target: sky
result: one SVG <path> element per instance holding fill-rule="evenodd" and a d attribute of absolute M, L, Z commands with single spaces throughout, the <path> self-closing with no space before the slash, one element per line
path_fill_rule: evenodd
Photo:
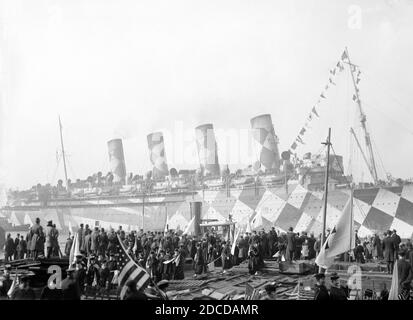
<path fill-rule="evenodd" d="M 165 134 L 166 156 L 170 168 L 197 168 L 194 128 L 200 124 L 213 123 L 216 131 L 220 164 L 229 164 L 231 169 L 246 167 L 257 158 L 249 143 L 250 119 L 260 114 L 271 114 L 281 152 L 290 147 L 327 82 L 330 70 L 340 58 L 344 48 L 348 47 L 352 62 L 361 67 L 360 97 L 374 143 L 380 176 L 389 171 L 394 177 L 413 178 L 412 153 L 413 92 L 410 87 L 413 82 L 413 0 L 311 0 L 291 1 L 213 0 L 205 1 L 183 0 L 117 0 L 61 1 L 1 0 L 0 35 L 0 184 L 8 188 L 24 189 L 39 183 L 54 183 L 63 176 L 63 165 L 57 166 L 56 152 L 60 149 L 58 115 L 62 119 L 69 178 L 85 178 L 92 173 L 109 170 L 107 141 L 113 138 L 123 138 L 127 171 L 142 174 L 151 169 L 146 134 L 161 130 Z M 345 170 L 368 180 L 368 172 L 349 132 L 349 127 L 354 127 L 360 141 L 364 142 L 360 126 L 357 107 L 352 101 L 353 89 L 348 70 L 336 77 L 336 84 L 318 107 L 320 117 L 312 122 L 297 153 L 318 152 L 331 126 L 334 152 L 344 155 Z"/>

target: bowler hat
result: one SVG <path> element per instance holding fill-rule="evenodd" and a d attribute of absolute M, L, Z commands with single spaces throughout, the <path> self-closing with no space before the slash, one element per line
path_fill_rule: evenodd
<path fill-rule="evenodd" d="M 339 277 L 337 273 L 335 272 L 333 272 L 330 277 L 331 280 L 335 280 L 339 279 Z"/>
<path fill-rule="evenodd" d="M 317 274 L 316 274 L 313 276 L 317 279 L 315 280 L 321 280 L 319 279 L 325 278 L 325 274 L 319 273 Z"/>
<path fill-rule="evenodd" d="M 53 226 L 52 222 L 53 224 L 52 220 L 51 220 L 47 222 L 47 226 L 53 227 L 51 226 Z"/>

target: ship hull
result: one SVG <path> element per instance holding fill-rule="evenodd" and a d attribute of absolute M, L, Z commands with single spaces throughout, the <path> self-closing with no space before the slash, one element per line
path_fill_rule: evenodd
<path fill-rule="evenodd" d="M 191 219 L 190 201 L 202 201 L 202 218 L 224 221 L 230 218 L 242 228 L 246 229 L 248 224 L 254 229 L 270 230 L 273 226 L 284 232 L 291 226 L 295 232 L 307 231 L 312 232 L 317 236 L 322 231 L 323 192 L 309 191 L 299 184 L 289 184 L 287 192 L 285 186 L 269 187 L 251 187 L 211 190 L 203 190 L 194 192 L 152 195 L 144 197 L 122 197 L 106 199 L 88 199 L 50 202 L 45 208 L 35 204 L 24 206 L 3 208 L 2 213 L 12 225 L 32 224 L 38 216 L 44 224 L 51 219 L 61 231 L 73 231 L 81 223 L 106 228 L 122 226 L 124 230 L 140 230 L 163 231 L 167 220 L 169 229 L 184 229 Z M 413 233 L 413 184 L 402 187 L 359 189 L 354 190 L 354 214 L 355 224 L 361 236 L 384 232 L 390 229 L 396 229 L 402 238 L 410 238 Z M 350 189 L 329 190 L 327 213 L 327 227 L 332 228 L 337 222 L 350 196 Z"/>

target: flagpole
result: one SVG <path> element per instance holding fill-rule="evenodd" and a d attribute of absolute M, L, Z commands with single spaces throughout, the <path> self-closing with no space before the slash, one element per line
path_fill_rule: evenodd
<path fill-rule="evenodd" d="M 325 183 L 324 202 L 323 223 L 322 233 L 322 237 L 321 246 L 324 246 L 326 235 L 326 224 L 327 206 L 328 202 L 327 201 L 328 191 L 329 171 L 330 157 L 331 137 L 331 128 L 329 128 L 327 141 L 322 143 L 323 144 L 327 146 L 327 160 L 325 176 Z M 323 269 L 322 267 L 319 267 L 319 272 L 322 273 Z"/>

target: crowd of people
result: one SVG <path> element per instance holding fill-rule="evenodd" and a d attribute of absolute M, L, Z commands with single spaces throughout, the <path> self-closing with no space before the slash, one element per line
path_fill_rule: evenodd
<path fill-rule="evenodd" d="M 40 219 L 37 217 L 35 224 L 30 228 L 25 237 L 19 233 L 14 240 L 9 232 L 4 246 L 5 258 L 5 262 L 22 259 L 29 258 L 35 259 L 39 257 L 45 257 L 49 258 L 52 256 L 60 256 L 61 254 L 59 244 L 59 232 L 54 224 L 50 221 L 48 221 L 45 231 L 40 224 Z"/>
<path fill-rule="evenodd" d="M 108 292 L 117 288 L 116 275 L 120 272 L 118 244 L 120 239 L 125 250 L 134 261 L 148 272 L 153 283 L 164 285 L 169 280 L 181 280 L 185 278 L 185 271 L 190 272 L 191 276 L 197 277 L 218 267 L 222 268 L 224 274 L 230 268 L 247 260 L 249 273 L 253 275 L 258 273 L 264 265 L 264 259 L 275 257 L 278 261 L 311 260 L 316 258 L 321 248 L 321 234 L 316 238 L 313 233 L 295 233 L 291 227 L 287 233 L 281 233 L 273 228 L 267 232 L 263 229 L 259 231 L 246 232 L 235 240 L 228 234 L 219 234 L 213 229 L 198 237 L 191 236 L 170 230 L 166 232 L 155 232 L 133 231 L 126 233 L 120 225 L 118 230 L 95 227 L 92 229 L 87 225 L 80 224 L 76 235 L 80 251 L 75 263 L 68 269 L 66 282 L 69 286 L 69 297 L 79 297 L 90 289 L 96 294 Z M 400 258 L 403 269 L 399 277 L 405 286 L 412 279 L 413 253 L 411 241 L 403 243 L 395 230 L 386 232 L 383 239 L 376 235 L 369 239 L 361 239 L 356 235 L 356 248 L 347 255 L 347 259 L 362 263 L 372 260 L 387 262 L 389 274 L 393 272 L 394 262 Z M 68 236 L 63 253 L 59 246 L 59 233 L 52 221 L 48 221 L 44 231 L 38 218 L 25 237 L 18 235 L 15 240 L 8 234 L 5 249 L 5 263 L 18 259 L 29 258 L 70 256 L 75 234 Z M 142 292 L 127 289 L 125 293 L 142 297 Z M 321 275 L 316 281 L 323 281 Z M 333 300 L 334 294 L 328 295 Z M 320 297 L 326 295 L 320 292 Z M 46 289 L 44 296 L 48 294 Z"/>

